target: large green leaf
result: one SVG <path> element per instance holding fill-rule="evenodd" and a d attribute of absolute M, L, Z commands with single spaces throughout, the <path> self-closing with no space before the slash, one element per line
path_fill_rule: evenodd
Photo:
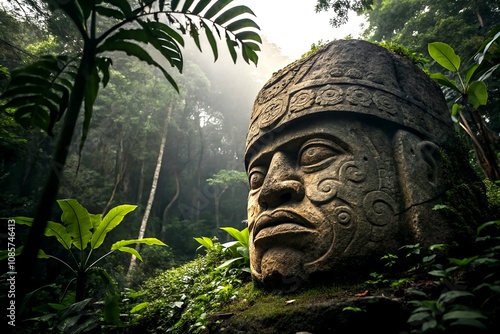
<path fill-rule="evenodd" d="M 235 64 L 237 59 L 237 54 L 235 48 L 236 47 L 238 46 L 236 42 L 232 40 L 227 32 L 225 37 L 226 39 L 226 44 L 230 53 L 232 59 Z"/>
<path fill-rule="evenodd" d="M 91 248 L 94 249 L 98 248 L 103 242 L 106 236 L 106 234 L 120 224 L 125 216 L 136 209 L 137 205 L 130 205 L 126 204 L 115 207 L 108 212 L 92 235 L 91 244 Z"/>
<path fill-rule="evenodd" d="M 132 13 L 132 10 L 130 4 L 128 0 L 104 0 L 101 2 L 106 3 L 107 3 L 116 7 L 120 9 L 120 10 L 125 16 L 126 17 L 130 17 Z"/>
<path fill-rule="evenodd" d="M 457 311 L 452 311 L 444 314 L 443 316 L 443 320 L 460 319 L 487 319 L 487 317 L 483 314 L 478 311 L 464 310 L 455 310 Z"/>
<path fill-rule="evenodd" d="M 117 242 L 112 245 L 111 250 L 118 250 L 123 247 L 126 246 L 133 244 L 140 243 L 140 244 L 155 245 L 166 246 L 166 244 L 156 238 L 144 238 L 140 239 L 136 239 L 122 240 Z"/>
<path fill-rule="evenodd" d="M 468 69 L 466 73 L 465 80 L 465 84 L 468 85 L 472 78 L 476 70 L 479 66 L 479 64 L 475 64 L 468 68 Z"/>
<path fill-rule="evenodd" d="M 14 220 L 16 224 L 23 225 L 32 226 L 32 221 L 33 223 L 34 218 L 21 216 L 16 216 L 18 217 L 11 217 L 7 219 L 10 220 Z"/>
<path fill-rule="evenodd" d="M 237 6 L 230 8 L 219 15 L 214 21 L 217 24 L 222 25 L 227 22 L 241 15 L 245 14 L 249 14 L 255 16 L 255 15 L 251 9 L 246 6 Z"/>
<path fill-rule="evenodd" d="M 476 109 L 481 105 L 486 105 L 488 97 L 488 94 L 486 84 L 482 81 L 476 81 L 472 83 L 471 83 L 467 91 L 468 102 L 472 104 L 474 108 L 475 109 Z"/>
<path fill-rule="evenodd" d="M 474 58 L 478 64 L 481 64 L 484 58 L 492 44 L 496 41 L 496 39 L 500 38 L 500 31 L 498 31 L 491 39 L 491 40 L 485 42 L 486 44 L 487 45 L 483 44 L 479 49 L 480 51 L 483 47 L 484 45 L 484 49 L 482 51 L 478 52 L 476 56 Z"/>
<path fill-rule="evenodd" d="M 216 15 L 225 7 L 230 3 L 234 1 L 232 0 L 220 0 L 215 2 L 214 3 L 209 9 L 208 9 L 204 15 L 204 18 L 209 19 L 210 19 Z"/>
<path fill-rule="evenodd" d="M 67 232 L 71 236 L 73 244 L 77 249 L 81 250 L 85 249 L 92 236 L 92 225 L 88 211 L 79 203 L 74 199 L 66 199 L 57 201 L 63 212 L 61 219 L 66 228 Z"/>
<path fill-rule="evenodd" d="M 201 23 L 204 28 L 205 33 L 208 41 L 211 47 L 214 56 L 214 60 L 215 62 L 218 58 L 218 50 L 217 43 L 213 34 L 210 28 L 205 21 L 202 20 Z"/>
<path fill-rule="evenodd" d="M 188 11 L 188 10 L 191 6 L 193 4 L 194 0 L 185 0 L 183 6 L 181 10 L 181 12 L 185 12 L 184 13 Z"/>
<path fill-rule="evenodd" d="M 121 40 L 113 41 L 109 41 L 107 40 L 97 48 L 97 53 L 108 51 L 124 51 L 127 55 L 136 57 L 138 59 L 156 67 L 160 69 L 165 77 L 174 88 L 177 91 L 179 91 L 178 85 L 170 74 L 156 61 L 152 57 L 144 48 L 137 44 L 127 41 Z"/>
<path fill-rule="evenodd" d="M 260 28 L 253 20 L 246 18 L 242 18 L 244 19 L 236 20 L 232 22 L 226 26 L 226 29 L 233 32 L 246 28 L 251 28 L 260 29 Z"/>
<path fill-rule="evenodd" d="M 89 214 L 90 216 L 91 221 L 93 228 L 94 233 L 102 222 L 102 214 Z"/>
<path fill-rule="evenodd" d="M 69 249 L 71 248 L 72 242 L 72 238 L 71 236 L 68 232 L 65 226 L 59 223 L 52 222 L 48 222 L 47 227 L 45 231 L 45 235 L 48 236 L 55 236 L 56 238 L 64 248 Z"/>
<path fill-rule="evenodd" d="M 142 257 L 136 249 L 131 247 L 122 246 L 116 250 L 123 252 L 125 252 L 131 254 L 141 261 L 143 261 L 142 258 Z"/>
<path fill-rule="evenodd" d="M 23 250 L 24 246 L 21 246 L 14 249 L 16 250 L 12 251 L 12 249 L 8 249 L 0 250 L 0 261 L 1 261 L 8 258 L 8 257 L 12 257 L 12 255 L 17 256 L 21 254 Z M 5 267 L 8 268 L 10 267 Z"/>
<path fill-rule="evenodd" d="M 7 88 L 0 98 L 9 100 L 6 104 L 0 107 L 5 110 L 10 108 L 15 109 L 15 120 L 24 127 L 36 126 L 41 128 L 51 135 L 55 123 L 61 119 L 68 105 L 72 83 L 64 77 L 68 71 L 74 71 L 74 68 L 70 66 L 71 60 L 65 56 L 43 56 L 36 62 L 27 66 L 14 70 L 11 74 L 11 79 Z"/>
<path fill-rule="evenodd" d="M 434 73 L 429 76 L 441 85 L 448 87 L 454 90 L 459 93 L 462 93 L 456 82 L 450 79 L 443 74 L 441 73 Z"/>
<path fill-rule="evenodd" d="M 467 291 L 453 290 L 452 290 L 441 294 L 438 300 L 439 303 L 448 303 L 453 301 L 458 298 L 465 297 L 471 297 L 475 296 L 471 293 Z"/>
<path fill-rule="evenodd" d="M 141 239 L 123 240 L 117 242 L 112 245 L 111 250 L 116 250 L 129 253 L 133 255 L 139 259 L 141 262 L 142 258 L 138 252 L 134 248 L 128 247 L 126 246 L 133 244 L 137 244 L 137 243 L 141 244 L 154 245 L 167 246 L 164 243 L 156 238 L 145 238 Z"/>
<path fill-rule="evenodd" d="M 252 40 L 257 42 L 262 43 L 262 40 L 260 36 L 256 32 L 252 31 L 243 31 L 235 34 L 235 36 L 238 40 L 243 41 L 248 40 Z"/>
<path fill-rule="evenodd" d="M 123 20 L 127 17 L 120 11 L 115 9 L 102 6 L 96 6 L 96 12 L 102 16 L 108 17 L 109 18 L 113 18 L 119 20 Z"/>
<path fill-rule="evenodd" d="M 500 65 L 500 63 L 493 66 L 483 73 L 478 79 L 478 81 L 484 81 L 488 79 L 492 74 Z"/>
<path fill-rule="evenodd" d="M 194 14 L 200 14 L 206 7 L 210 2 L 212 0 L 197 0 L 195 7 L 190 11 Z"/>
<path fill-rule="evenodd" d="M 453 72 L 457 72 L 460 66 L 460 58 L 448 44 L 440 42 L 434 42 L 428 44 L 428 51 L 431 57 L 439 64 L 443 67 Z"/>
<path fill-rule="evenodd" d="M 197 250 L 201 248 L 202 247 L 206 247 L 204 248 L 210 249 L 214 248 L 214 246 L 213 242 L 210 238 L 206 237 L 194 237 L 194 239 L 202 246 L 199 246 Z"/>
<path fill-rule="evenodd" d="M 222 227 L 224 228 L 220 228 L 225 231 L 229 234 L 235 239 L 245 246 L 248 246 L 249 242 L 249 232 L 248 228 L 244 228 L 244 229 L 240 231 L 235 228 L 231 227 Z"/>
<path fill-rule="evenodd" d="M 147 42 L 160 52 L 165 59 L 173 66 L 182 72 L 183 62 L 182 52 L 177 44 L 179 40 L 183 42 L 182 37 L 173 31 L 171 28 L 164 24 L 159 22 L 150 22 L 138 21 L 146 35 L 145 35 Z M 172 36 L 176 36 L 175 40 Z"/>
<path fill-rule="evenodd" d="M 107 288 L 107 292 L 104 303 L 103 317 L 106 322 L 115 324 L 115 325 L 119 323 L 119 316 L 120 312 L 119 303 L 119 295 L 116 290 L 116 284 L 112 278 L 104 269 L 100 268 L 95 268 L 98 274 L 104 284 Z"/>

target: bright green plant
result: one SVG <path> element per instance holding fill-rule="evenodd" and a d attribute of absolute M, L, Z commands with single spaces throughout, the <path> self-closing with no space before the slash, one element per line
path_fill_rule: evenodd
<path fill-rule="evenodd" d="M 241 296 L 239 289 L 245 281 L 239 269 L 228 266 L 222 270 L 217 268 L 226 260 L 228 254 L 221 244 L 208 238 L 203 237 L 198 239 L 204 243 L 200 247 L 205 248 L 206 254 L 199 256 L 194 260 L 176 268 L 172 268 L 157 276 L 149 279 L 143 283 L 141 292 L 145 292 L 144 301 L 150 302 L 138 320 L 139 328 L 143 331 L 145 327 L 149 333 L 170 333 L 174 334 L 193 333 L 206 333 L 209 320 L 208 314 L 222 310 L 224 306 Z M 134 332 L 134 327 L 128 329 Z"/>
<path fill-rule="evenodd" d="M 84 333 L 91 332 L 100 325 L 100 319 L 93 307 L 94 303 L 93 298 L 88 298 L 78 302 L 74 302 L 75 294 L 68 294 L 61 302 L 55 303 L 48 303 L 34 307 L 32 312 L 41 313 L 41 315 L 33 317 L 27 320 L 32 324 L 28 329 L 34 332 L 55 333 L 59 334 L 68 333 Z"/>
<path fill-rule="evenodd" d="M 317 43 L 312 43 L 310 49 L 311 50 L 309 50 L 303 54 L 302 53 L 301 59 L 306 57 L 310 55 L 315 53 L 329 43 L 329 41 L 324 41 L 321 39 L 316 42 Z"/>
<path fill-rule="evenodd" d="M 226 261 L 216 268 L 218 269 L 227 268 L 239 268 L 241 271 L 250 272 L 249 245 L 249 232 L 248 228 L 245 228 L 240 231 L 232 227 L 223 227 L 222 229 L 234 238 L 236 240 L 220 244 L 207 237 L 196 237 L 194 238 L 201 246 L 197 248 L 205 247 L 208 250 L 222 250 L 224 254 L 229 254 L 231 258 Z"/>
<path fill-rule="evenodd" d="M 231 254 L 232 258 L 222 264 L 217 268 L 224 268 L 228 266 L 235 266 L 241 270 L 246 272 L 250 272 L 249 244 L 249 232 L 248 228 L 245 228 L 240 231 L 235 228 L 231 227 L 220 228 L 225 231 L 233 237 L 236 241 L 227 242 L 222 245 L 225 251 Z"/>
<path fill-rule="evenodd" d="M 423 54 L 416 52 L 405 46 L 392 41 L 381 41 L 383 42 L 375 43 L 389 50 L 394 53 L 402 56 L 411 61 L 418 66 L 423 69 L 423 66 L 429 62 L 428 58 L 425 58 Z"/>
<path fill-rule="evenodd" d="M 134 255 L 142 261 L 140 254 L 133 248 L 128 246 L 136 243 L 167 246 L 157 238 L 148 238 L 118 241 L 113 244 L 108 252 L 96 259 L 92 255 L 103 243 L 108 233 L 118 226 L 127 214 L 136 209 L 136 205 L 120 205 L 110 210 L 103 218 L 101 214 L 91 214 L 79 203 L 74 199 L 66 199 L 57 201 L 62 210 L 61 223 L 49 221 L 45 232 L 45 236 L 54 237 L 67 250 L 73 265 L 55 256 L 40 251 L 39 258 L 55 259 L 64 265 L 74 274 L 74 278 L 69 282 L 68 286 L 76 280 L 76 296 L 75 301 L 79 302 L 87 298 L 88 289 L 88 275 L 93 272 L 99 275 L 108 290 L 108 294 L 112 299 L 116 295 L 116 291 L 113 280 L 102 268 L 97 267 L 97 264 L 115 251 L 127 252 Z M 24 217 L 11 218 L 19 224 L 30 225 L 34 219 Z M 3 258 L 7 255 L 4 251 Z"/>
<path fill-rule="evenodd" d="M 428 52 L 433 59 L 446 70 L 451 72 L 458 78 L 458 82 L 442 73 L 435 73 L 430 76 L 441 85 L 449 89 L 454 98 L 451 110 L 452 117 L 469 136 L 476 156 L 476 160 L 487 178 L 493 181 L 500 180 L 500 163 L 494 148 L 493 143 L 495 136 L 489 128 L 487 122 L 479 110 L 480 107 L 486 105 L 488 101 L 488 93 L 486 81 L 500 65 L 498 63 L 488 68 L 481 66 L 485 57 L 500 36 L 500 30 L 476 53 L 473 65 L 463 69 L 461 58 L 455 52 L 452 47 L 445 43 L 439 42 L 433 42 L 428 45 Z"/>

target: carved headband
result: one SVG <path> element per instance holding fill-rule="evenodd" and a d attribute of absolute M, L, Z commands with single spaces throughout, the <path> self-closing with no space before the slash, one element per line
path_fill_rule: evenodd
<path fill-rule="evenodd" d="M 255 101 L 247 137 L 246 154 L 262 137 L 285 124 L 311 114 L 341 111 L 374 116 L 396 123 L 419 134 L 424 138 L 440 144 L 450 138 L 454 132 L 453 126 L 445 100 L 441 90 L 427 75 L 407 60 L 390 52 L 384 48 L 368 42 L 359 40 L 338 40 L 332 42 L 314 54 L 289 65 L 274 75 L 265 85 L 259 93 Z"/>

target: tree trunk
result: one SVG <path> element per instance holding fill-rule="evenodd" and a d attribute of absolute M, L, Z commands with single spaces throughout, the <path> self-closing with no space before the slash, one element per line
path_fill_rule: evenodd
<path fill-rule="evenodd" d="M 174 195 L 165 208 L 163 212 L 162 222 L 161 231 L 161 238 L 165 240 L 166 229 L 167 225 L 168 213 L 171 208 L 178 198 L 180 193 L 180 188 L 179 175 L 177 171 L 175 173 L 175 178 L 176 190 L 174 194 Z"/>
<path fill-rule="evenodd" d="M 203 196 L 202 192 L 201 191 L 201 169 L 205 147 L 203 137 L 203 133 L 199 117 L 197 121 L 198 126 L 199 138 L 200 149 L 197 166 L 196 173 L 197 188 L 198 190 L 196 193 L 196 200 L 195 205 L 196 211 L 195 209 L 196 215 L 196 221 L 199 221 L 200 217 L 201 205 L 201 196 Z"/>
<path fill-rule="evenodd" d="M 218 232 L 220 228 L 220 200 L 223 194 L 227 189 L 229 187 L 225 186 L 224 186 L 221 191 L 218 195 L 216 193 L 214 196 L 215 213 L 216 227 L 216 228 Z M 218 187 L 218 185 L 215 185 L 215 187 Z"/>
<path fill-rule="evenodd" d="M 161 142 L 156 166 L 154 174 L 150 193 L 149 197 L 141 224 L 138 237 L 137 239 L 143 239 L 147 226 L 147 224 L 151 210 L 153 204 L 157 186 L 160 173 L 167 136 L 168 125 L 170 121 L 170 117 L 172 110 L 172 106 L 170 105 L 167 112 L 167 116 L 165 120 Z M 129 276 L 132 272 L 136 265 L 136 257 L 132 255 L 128 271 Z M 137 243 L 135 248 L 138 252 L 140 249 L 140 244 Z"/>
<path fill-rule="evenodd" d="M 124 177 L 127 168 L 127 164 L 125 160 L 125 155 L 123 141 L 123 131 L 120 140 L 120 149 L 117 153 L 116 165 L 115 171 L 116 175 L 115 180 L 115 184 L 111 195 L 103 210 L 102 215 L 104 216 L 107 211 L 109 207 L 112 203 L 116 194 L 118 188 Z"/>
<path fill-rule="evenodd" d="M 137 202 L 140 206 L 142 202 L 143 191 L 144 189 L 144 179 L 145 163 L 145 159 L 142 159 L 141 163 L 140 176 L 138 189 L 137 196 Z"/>
<path fill-rule="evenodd" d="M 82 301 L 87 298 L 88 294 L 88 280 L 87 273 L 83 270 L 79 270 L 77 274 L 76 285 L 76 289 L 75 302 L 79 302 Z"/>
<path fill-rule="evenodd" d="M 84 48 L 84 52 L 81 60 L 71 93 L 68 109 L 65 116 L 64 121 L 52 161 L 46 184 L 42 192 L 35 216 L 27 238 L 24 244 L 24 248 L 20 258 L 17 273 L 18 282 L 16 299 L 20 305 L 24 298 L 30 287 L 35 289 L 36 285 L 31 284 L 31 276 L 35 274 L 37 257 L 48 221 L 51 217 L 53 205 L 55 204 L 59 190 L 63 171 L 82 104 L 84 98 L 84 94 L 94 65 L 95 55 L 95 45 L 90 45 L 86 44 Z"/>
<path fill-rule="evenodd" d="M 464 114 L 464 112 L 460 113 L 461 119 L 460 124 L 462 127 L 472 140 L 472 144 L 476 160 L 485 177 L 489 179 L 493 182 L 500 179 L 500 162 L 494 148 L 495 143 L 498 142 L 498 137 L 487 125 L 481 115 L 478 114 L 477 110 L 469 110 L 469 120 Z"/>

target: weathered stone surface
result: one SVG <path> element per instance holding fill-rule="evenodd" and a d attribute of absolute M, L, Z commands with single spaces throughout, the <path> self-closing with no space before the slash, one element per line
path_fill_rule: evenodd
<path fill-rule="evenodd" d="M 437 243 L 448 243 L 466 230 L 452 225 L 440 212 L 432 209 L 437 204 L 441 204 L 448 187 L 443 175 L 448 166 L 443 158 L 463 159 L 445 148 L 456 142 L 453 125 L 441 90 L 430 78 L 408 61 L 379 46 L 363 41 L 333 41 L 314 55 L 294 63 L 274 75 L 257 96 L 249 127 L 245 160 L 251 188 L 248 203 L 251 269 L 254 280 L 268 286 L 282 286 L 310 281 L 325 274 L 329 279 L 353 277 L 371 270 L 381 256 L 408 244 L 420 243 L 424 247 Z"/>
<path fill-rule="evenodd" d="M 286 297 L 278 297 L 271 301 L 262 301 L 243 311 L 232 314 L 226 314 L 222 316 L 212 315 L 209 333 L 240 334 L 296 334 L 300 333 L 323 334 L 377 333 L 394 334 L 409 333 L 410 327 L 407 322 L 409 312 L 402 300 L 398 298 L 380 296 L 352 297 L 347 298 L 327 296 L 310 296 L 288 301 Z"/>

